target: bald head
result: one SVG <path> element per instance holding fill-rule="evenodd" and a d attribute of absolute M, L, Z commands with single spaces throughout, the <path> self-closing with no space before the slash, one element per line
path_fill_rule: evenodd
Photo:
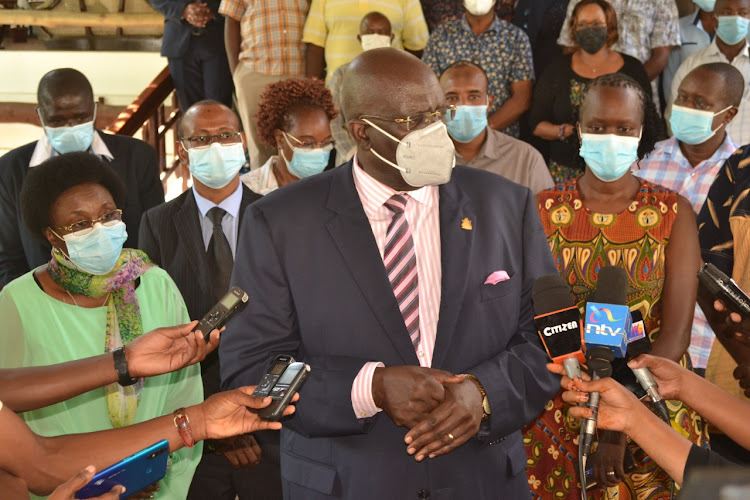
<path fill-rule="evenodd" d="M 342 97 L 342 106 L 345 116 L 349 119 L 354 119 L 362 115 L 374 115 L 388 117 L 404 117 L 413 114 L 433 110 L 441 106 L 444 100 L 438 80 L 432 70 L 419 59 L 407 52 L 391 48 L 383 48 L 363 52 L 351 62 L 343 80 Z"/>
<path fill-rule="evenodd" d="M 391 35 L 392 29 L 390 21 L 386 16 L 379 12 L 370 12 L 361 19 L 359 35 L 370 34 L 374 34 Z"/>
<path fill-rule="evenodd" d="M 232 110 L 223 104 L 217 101 L 209 99 L 197 102 L 187 109 L 184 114 L 178 125 L 178 133 L 181 138 L 190 137 L 196 135 L 203 135 L 213 131 L 213 129 L 222 129 L 217 133 L 226 132 L 241 132 L 239 117 Z"/>
<path fill-rule="evenodd" d="M 690 79 L 695 81 L 696 86 L 703 87 L 710 91 L 716 100 L 720 100 L 724 106 L 730 106 L 739 107 L 743 95 L 745 83 L 744 79 L 740 71 L 733 66 L 727 63 L 707 63 L 699 66 L 695 68 L 685 77 L 683 81 Z M 710 82 L 710 85 L 705 85 L 706 82 Z"/>
<path fill-rule="evenodd" d="M 50 71 L 43 76 L 38 86 L 37 97 L 40 106 L 47 104 L 60 96 L 79 96 L 89 101 L 93 101 L 93 91 L 90 83 L 86 77 L 80 72 L 71 68 L 62 68 Z"/>

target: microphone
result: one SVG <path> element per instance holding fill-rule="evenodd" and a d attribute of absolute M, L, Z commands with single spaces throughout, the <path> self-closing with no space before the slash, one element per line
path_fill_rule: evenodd
<path fill-rule="evenodd" d="M 628 276 L 624 269 L 614 266 L 604 266 L 599 271 L 596 289 L 586 306 L 585 327 L 585 339 L 589 368 L 593 370 L 592 379 L 612 375 L 611 363 L 615 357 L 624 358 L 627 348 L 625 332 L 630 332 L 632 320 L 629 309 L 626 305 L 627 283 Z M 590 393 L 589 406 L 594 412 L 593 416 L 585 420 L 581 430 L 581 453 L 585 467 L 585 458 L 590 452 L 596 430 L 596 421 L 598 413 L 593 407 L 595 404 L 598 410 L 599 393 Z"/>
<path fill-rule="evenodd" d="M 552 362 L 563 365 L 567 376 L 573 379 L 581 376 L 580 363 L 586 360 L 582 350 L 583 334 L 581 326 L 580 314 L 578 308 L 573 304 L 569 286 L 558 274 L 542 276 L 535 281 L 532 290 L 532 297 L 534 309 L 536 315 L 534 319 L 539 335 L 547 353 Z"/>
<path fill-rule="evenodd" d="M 641 354 L 648 353 L 651 351 L 652 347 L 650 339 L 646 330 L 642 315 L 639 310 L 633 313 L 633 323 L 630 336 L 628 334 L 627 353 L 627 360 L 633 359 Z M 669 413 L 665 401 L 658 391 L 658 387 L 649 370 L 645 367 L 639 368 L 630 368 L 638 382 L 651 399 L 658 414 L 666 423 L 670 423 Z"/>
<path fill-rule="evenodd" d="M 606 347 L 612 350 L 616 357 L 623 358 L 627 349 L 626 332 L 630 332 L 632 323 L 630 311 L 626 303 L 628 273 L 624 269 L 614 266 L 605 266 L 600 269 L 598 277 L 594 300 L 589 300 L 586 306 L 585 325 L 585 342 L 588 347 L 599 346 Z"/>

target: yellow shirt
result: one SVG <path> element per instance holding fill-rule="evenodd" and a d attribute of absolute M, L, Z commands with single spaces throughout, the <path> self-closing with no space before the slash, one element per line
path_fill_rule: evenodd
<path fill-rule="evenodd" d="M 414 51 L 422 50 L 426 45 L 429 35 L 419 0 L 313 0 L 304 27 L 302 41 L 316 45 L 324 48 L 327 68 L 326 82 L 338 67 L 348 62 L 361 53 L 362 49 L 357 37 L 361 20 L 367 13 L 375 11 L 382 13 L 389 19 L 394 37 L 392 46 L 400 49 L 404 48 Z"/>

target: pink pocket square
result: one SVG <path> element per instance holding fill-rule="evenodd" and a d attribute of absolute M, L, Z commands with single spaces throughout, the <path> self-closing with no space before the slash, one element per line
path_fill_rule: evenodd
<path fill-rule="evenodd" d="M 510 279 L 510 278 L 506 271 L 500 270 L 501 271 L 496 271 L 489 275 L 485 280 L 484 284 L 489 284 L 494 285 L 500 282 Z"/>

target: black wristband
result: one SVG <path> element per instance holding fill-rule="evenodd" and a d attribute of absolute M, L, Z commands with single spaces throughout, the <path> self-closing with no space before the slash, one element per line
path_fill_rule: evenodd
<path fill-rule="evenodd" d="M 118 347 L 112 351 L 114 361 L 114 365 L 119 377 L 118 382 L 121 386 L 129 386 L 135 384 L 137 380 L 132 378 L 129 373 L 126 359 L 123 347 Z"/>

